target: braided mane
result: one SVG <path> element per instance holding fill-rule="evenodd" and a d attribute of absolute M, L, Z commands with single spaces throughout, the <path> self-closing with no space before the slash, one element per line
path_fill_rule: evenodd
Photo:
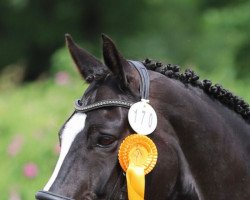
<path fill-rule="evenodd" d="M 185 84 L 190 84 L 193 86 L 198 87 L 202 89 L 211 97 L 216 99 L 237 113 L 241 115 L 244 119 L 249 120 L 250 120 L 250 108 L 249 104 L 245 102 L 241 97 L 236 96 L 231 92 L 225 89 L 220 85 L 218 84 L 212 85 L 211 81 L 206 79 L 202 81 L 199 80 L 199 76 L 192 70 L 190 69 L 186 69 L 183 74 L 180 72 L 180 68 L 178 65 L 168 64 L 162 64 L 164 63 L 154 61 L 147 58 L 143 61 L 142 61 L 146 68 L 149 70 L 155 71 L 160 73 L 170 78 L 173 78 L 178 80 Z"/>

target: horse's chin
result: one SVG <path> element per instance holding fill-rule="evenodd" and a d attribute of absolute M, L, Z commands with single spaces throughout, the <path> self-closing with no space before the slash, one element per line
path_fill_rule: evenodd
<path fill-rule="evenodd" d="M 83 194 L 81 198 L 79 199 L 82 200 L 110 200 L 106 198 L 102 198 L 95 196 L 97 195 Z M 118 197 L 111 200 L 128 200 L 127 193 L 121 193 L 117 196 Z"/>
<path fill-rule="evenodd" d="M 127 193 L 121 193 L 118 199 L 116 200 L 128 200 L 128 198 Z"/>
<path fill-rule="evenodd" d="M 126 186 L 122 188 L 120 192 L 118 192 L 115 196 L 108 199 L 107 199 L 109 197 L 101 197 L 92 192 L 88 191 L 83 193 L 79 199 L 80 200 L 109 200 L 109 199 L 114 200 L 128 200 L 127 189 L 126 191 Z"/>
<path fill-rule="evenodd" d="M 117 196 L 118 197 L 117 200 L 128 200 L 127 187 L 126 182 L 121 189 L 120 192 Z"/>
<path fill-rule="evenodd" d="M 100 200 L 98 199 L 103 200 L 100 198 L 98 198 L 96 194 L 90 191 L 87 191 L 82 194 L 80 199 L 83 200 Z"/>

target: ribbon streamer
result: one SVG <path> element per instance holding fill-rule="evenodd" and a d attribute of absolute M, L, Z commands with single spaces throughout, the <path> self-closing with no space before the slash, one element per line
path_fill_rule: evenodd
<path fill-rule="evenodd" d="M 145 181 L 145 174 L 144 169 L 143 167 L 139 167 L 131 163 L 128 168 L 126 174 L 127 184 L 128 196 L 129 200 L 144 200 Z"/>

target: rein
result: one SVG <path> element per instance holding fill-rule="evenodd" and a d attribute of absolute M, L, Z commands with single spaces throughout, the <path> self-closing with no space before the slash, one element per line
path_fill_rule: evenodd
<path fill-rule="evenodd" d="M 85 113 L 94 110 L 106 107 L 121 107 L 129 109 L 135 102 L 133 102 L 122 100 L 116 99 L 104 100 L 93 103 L 88 105 L 84 105 L 82 101 L 82 99 L 80 99 L 76 101 L 74 106 L 76 111 Z M 149 102 L 149 86 L 150 84 L 148 72 L 146 68 L 141 62 L 135 61 L 129 61 L 133 67 L 135 67 L 139 74 L 141 79 L 140 80 L 140 90 L 141 100 L 147 102 Z M 56 194 L 51 192 L 45 191 L 38 191 L 35 196 L 37 200 L 75 200 L 70 198 L 59 195 Z M 117 194 L 116 190 L 117 188 L 118 182 L 120 178 L 123 179 L 124 175 L 122 174 L 124 174 L 121 170 L 121 174 L 119 175 L 110 195 L 109 194 L 108 200 L 112 200 Z"/>

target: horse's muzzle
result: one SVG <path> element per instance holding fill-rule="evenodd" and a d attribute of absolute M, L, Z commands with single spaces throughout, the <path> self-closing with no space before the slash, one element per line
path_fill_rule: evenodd
<path fill-rule="evenodd" d="M 38 191 L 35 196 L 36 198 L 36 200 L 75 200 L 67 197 L 66 197 L 55 194 L 51 192 L 45 191 Z"/>

